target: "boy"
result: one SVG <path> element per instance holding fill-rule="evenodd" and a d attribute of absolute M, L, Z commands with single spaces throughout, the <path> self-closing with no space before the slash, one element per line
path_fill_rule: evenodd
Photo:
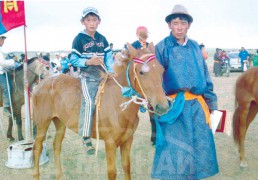
<path fill-rule="evenodd" d="M 136 30 L 136 34 L 138 38 L 138 40 L 132 43 L 132 46 L 136 49 L 147 48 L 149 44 L 147 41 L 148 37 L 148 29 L 144 26 L 138 26 Z M 155 144 L 156 132 L 156 128 L 153 114 L 151 112 L 149 115 L 150 119 L 152 132 L 151 135 L 151 141 L 154 146 Z"/>
<path fill-rule="evenodd" d="M 136 49 L 141 49 L 142 47 L 146 47 L 144 48 L 148 47 L 148 44 L 150 43 L 146 42 L 148 37 L 148 32 L 147 28 L 143 26 L 139 26 L 136 31 L 136 34 L 138 38 L 138 40 L 132 43 L 132 46 Z"/>
<path fill-rule="evenodd" d="M 92 144 L 90 139 L 94 113 L 95 109 L 95 103 L 94 105 L 95 98 L 99 84 L 101 80 L 101 73 L 105 71 L 102 69 L 101 65 L 107 66 L 106 67 L 109 72 L 113 72 L 112 66 L 113 64 L 112 52 L 110 49 L 109 44 L 105 37 L 98 32 L 97 31 L 98 25 L 100 24 L 101 20 L 97 9 L 93 7 L 87 7 L 82 14 L 81 23 L 85 26 L 85 30 L 82 31 L 74 38 L 72 46 L 72 52 L 70 61 L 73 66 L 80 68 L 80 75 L 82 91 L 84 99 L 82 102 L 81 107 L 79 121 L 79 135 L 83 135 L 83 144 L 88 155 L 95 154 L 95 150 Z"/>

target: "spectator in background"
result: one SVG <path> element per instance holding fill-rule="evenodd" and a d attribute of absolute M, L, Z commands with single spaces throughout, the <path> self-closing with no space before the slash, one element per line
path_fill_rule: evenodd
<path fill-rule="evenodd" d="M 200 46 L 199 46 L 202 52 L 202 53 L 204 60 L 207 60 L 208 58 L 208 53 L 205 49 L 205 45 L 202 43 L 201 42 Z"/>
<path fill-rule="evenodd" d="M 50 60 L 50 68 L 52 69 L 53 73 L 55 73 L 59 74 L 59 72 L 61 69 L 60 59 L 60 55 L 57 51 L 55 54 L 55 58 Z"/>
<path fill-rule="evenodd" d="M 110 43 L 110 48 L 112 52 L 113 50 L 113 43 Z"/>
<path fill-rule="evenodd" d="M 258 66 L 258 50 L 257 48 L 255 55 L 254 53 L 253 62 L 253 66 Z"/>
<path fill-rule="evenodd" d="M 223 76 L 222 75 L 221 67 L 222 61 L 222 59 L 220 55 L 221 53 L 221 49 L 217 48 L 216 49 L 216 53 L 214 55 L 214 62 L 213 71 L 215 75 L 215 77 Z"/>
<path fill-rule="evenodd" d="M 61 65 L 61 70 L 62 74 L 66 74 L 69 73 L 70 69 L 70 63 L 69 59 L 68 59 L 66 54 L 65 53 L 61 53 L 60 57 L 61 57 L 60 63 Z"/>
<path fill-rule="evenodd" d="M 22 63 L 24 62 L 25 58 L 25 54 L 22 53 L 20 56 L 19 62 Z"/>
<path fill-rule="evenodd" d="M 16 67 L 19 63 L 16 62 L 18 57 L 14 56 L 10 59 L 7 60 L 6 57 L 5 59 L 2 52 L 0 48 L 0 87 L 2 91 L 3 107 L 3 115 L 10 117 L 11 115 L 11 109 L 10 111 L 11 103 L 9 97 L 9 92 L 11 95 L 12 89 L 11 83 L 10 81 L 10 77 L 7 72 L 12 68 Z M 7 37 L 4 35 L 0 35 L 0 47 L 2 47 Z M 7 138 L 10 138 L 8 136 L 7 134 Z"/>
<path fill-rule="evenodd" d="M 134 41 L 132 44 L 133 47 L 137 50 L 143 48 L 147 48 L 149 44 L 147 41 L 148 37 L 148 29 L 144 26 L 138 26 L 136 30 L 136 34 L 138 38 L 138 40 Z M 156 128 L 154 119 L 154 115 L 153 113 L 149 113 L 150 120 L 151 124 L 152 133 L 151 140 L 152 144 L 155 145 L 156 132 Z"/>
<path fill-rule="evenodd" d="M 244 64 L 247 63 L 249 62 L 247 61 L 249 56 L 249 54 L 247 50 L 246 51 L 244 47 L 241 47 L 241 49 L 239 53 L 239 56 L 241 65 L 242 73 L 244 70 Z"/>
<path fill-rule="evenodd" d="M 138 38 L 138 40 L 136 40 L 136 41 L 132 43 L 132 45 L 135 49 L 139 49 L 143 47 L 146 47 L 144 48 L 148 47 L 148 43 L 149 44 L 147 41 L 148 35 L 148 29 L 144 26 L 139 26 L 136 30 L 136 34 Z"/>

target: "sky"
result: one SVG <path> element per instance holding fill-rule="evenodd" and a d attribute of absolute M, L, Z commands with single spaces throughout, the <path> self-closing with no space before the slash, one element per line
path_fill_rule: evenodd
<path fill-rule="evenodd" d="M 27 28 L 19 27 L 7 32 L 7 38 L 3 47 L 3 52 L 25 51 L 25 41 L 26 39 L 27 51 L 33 51 L 50 52 L 64 50 L 71 50 L 74 37 L 85 28 L 80 21 L 81 16 L 83 9 L 89 6 L 97 7 L 101 20 L 98 31 L 106 37 L 109 43 L 114 43 L 114 49 L 121 49 L 126 42 L 132 43 L 137 40 L 136 29 L 139 26 L 146 26 L 150 32 L 148 41 L 156 44 L 170 34 L 170 31 L 164 17 L 169 15 L 175 4 L 183 4 L 193 18 L 193 22 L 188 32 L 188 37 L 195 40 L 199 43 L 203 43 L 208 48 L 221 48 L 226 49 L 235 48 L 239 49 L 243 46 L 247 49 L 258 49 L 258 15 L 257 10 L 258 4 L 258 0 L 161 0 L 25 0 L 25 14 Z"/>

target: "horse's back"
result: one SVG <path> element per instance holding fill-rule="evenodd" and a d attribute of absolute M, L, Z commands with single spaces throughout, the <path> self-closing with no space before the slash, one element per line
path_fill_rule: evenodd
<path fill-rule="evenodd" d="M 258 102 L 258 67 L 252 67 L 252 68 L 245 72 L 239 76 L 236 82 L 235 90 L 235 94 L 237 99 L 244 99 L 247 101 L 257 100 L 255 101 Z"/>
<path fill-rule="evenodd" d="M 65 121 L 64 123 L 71 119 L 73 114 L 77 114 L 75 118 L 77 118 L 79 108 L 81 100 L 81 91 L 79 79 L 74 78 L 68 75 L 54 75 L 50 76 L 42 81 L 35 89 L 33 93 L 32 99 L 32 103 L 34 120 L 37 123 L 43 122 L 47 120 L 50 120 L 56 117 Z"/>

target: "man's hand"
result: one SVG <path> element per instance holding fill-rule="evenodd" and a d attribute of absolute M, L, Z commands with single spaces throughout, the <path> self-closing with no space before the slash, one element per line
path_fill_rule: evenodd
<path fill-rule="evenodd" d="M 85 65 L 89 65 L 87 66 L 91 65 L 98 66 L 99 65 L 103 65 L 103 57 L 98 57 L 100 56 L 93 55 L 93 57 L 85 62 Z"/>
<path fill-rule="evenodd" d="M 18 59 L 15 55 L 13 58 L 14 61 L 18 61 Z"/>

